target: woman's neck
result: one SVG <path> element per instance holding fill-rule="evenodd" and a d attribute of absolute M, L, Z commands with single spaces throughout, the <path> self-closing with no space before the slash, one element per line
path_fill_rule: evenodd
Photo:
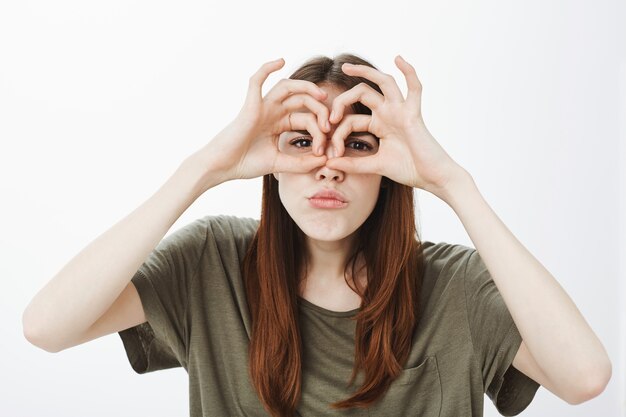
<path fill-rule="evenodd" d="M 308 256 L 307 269 L 303 274 L 303 278 L 301 281 L 301 292 L 321 292 L 345 290 L 347 286 L 354 286 L 354 281 L 352 278 L 352 269 L 350 264 L 346 270 L 346 265 L 353 251 L 352 242 L 347 239 L 331 242 L 308 239 L 307 244 Z M 361 253 L 357 257 L 355 267 L 355 271 L 359 284 L 363 289 L 366 284 L 367 276 L 364 259 Z M 347 285 L 346 280 L 351 284 Z"/>

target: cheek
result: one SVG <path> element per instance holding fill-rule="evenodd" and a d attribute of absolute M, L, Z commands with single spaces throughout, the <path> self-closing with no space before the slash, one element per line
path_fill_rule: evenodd
<path fill-rule="evenodd" d="M 376 193 L 377 193 L 378 189 L 379 189 L 382 182 L 382 177 L 378 175 L 372 175 L 371 177 L 367 179 L 367 183 L 365 186 L 369 189 Z"/>
<path fill-rule="evenodd" d="M 361 190 L 363 197 L 369 200 L 372 199 L 377 199 L 379 193 L 382 177 L 378 176 L 373 176 L 368 178 L 362 178 L 362 180 L 358 186 L 357 190 Z"/>
<path fill-rule="evenodd" d="M 300 179 L 297 175 L 286 173 L 277 173 L 278 180 L 279 194 L 282 200 L 292 200 L 300 196 L 305 188 L 300 184 Z"/>

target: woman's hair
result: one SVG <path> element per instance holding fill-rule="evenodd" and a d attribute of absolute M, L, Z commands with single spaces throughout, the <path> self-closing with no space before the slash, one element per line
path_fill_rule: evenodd
<path fill-rule="evenodd" d="M 423 272 L 423 260 L 421 244 L 415 222 L 413 188 L 384 178 L 386 187 L 380 188 L 378 200 L 372 212 L 357 231 L 354 249 L 344 268 L 344 278 L 351 264 L 351 276 L 356 277 L 355 269 L 356 257 L 361 252 L 366 263 L 368 284 L 364 290 L 352 287 L 362 298 L 361 309 L 355 317 L 355 359 L 351 378 L 346 387 L 353 384 L 359 370 L 364 371 L 364 381 L 361 387 L 348 398 L 330 405 L 336 409 L 370 406 L 385 393 L 389 386 L 402 370 L 410 352 L 413 334 L 418 320 L 418 304 Z M 305 236 L 283 206 L 279 197 L 278 182 L 272 174 L 263 176 L 262 211 L 258 229 L 242 262 L 242 271 L 252 323 L 251 341 L 249 348 L 249 371 L 252 383 L 262 403 L 272 416 L 293 417 L 301 395 L 301 372 L 302 344 L 298 320 L 298 293 L 306 266 Z M 326 83 L 347 90 L 362 82 L 367 84 L 382 94 L 378 85 L 364 78 L 347 75 L 340 70 L 343 63 L 363 64 L 375 68 L 372 64 L 352 54 L 340 54 L 333 59 L 323 56 L 310 58 L 288 78 L 312 81 L 316 84 Z M 358 101 L 351 106 L 356 114 L 371 114 L 371 110 Z"/>

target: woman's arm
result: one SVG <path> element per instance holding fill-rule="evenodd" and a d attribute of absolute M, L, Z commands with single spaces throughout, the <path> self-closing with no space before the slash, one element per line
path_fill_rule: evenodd
<path fill-rule="evenodd" d="M 437 196 L 447 203 L 457 214 L 495 283 L 524 341 L 514 361 L 515 366 L 530 377 L 541 375 L 547 379 L 547 383 L 538 382 L 549 387 L 570 404 L 577 404 L 599 395 L 604 389 L 611 377 L 612 369 L 610 360 L 605 349 L 572 300 L 546 268 L 522 245 L 497 216 L 482 196 L 471 176 L 465 171 L 459 170 Z"/>
<path fill-rule="evenodd" d="M 325 139 L 321 129 L 328 130 L 328 108 L 318 100 L 326 97 L 326 92 L 312 82 L 286 79 L 280 81 L 263 97 L 262 86 L 269 74 L 281 68 L 285 62 L 280 59 L 263 64 L 250 78 L 246 100 L 237 117 L 200 150 L 188 157 L 162 187 L 144 203 L 87 246 L 56 274 L 53 278 L 34 298 L 23 313 L 23 330 L 26 337 L 32 343 L 54 352 L 75 344 L 108 309 L 127 286 L 137 270 L 179 217 L 199 196 L 212 187 L 229 180 L 253 178 L 275 172 L 308 172 L 326 162 L 326 155 L 289 156 L 278 151 L 276 144 L 279 134 L 289 129 L 305 129 L 314 133 L 316 144 Z M 290 113 L 304 106 L 313 113 Z"/>
<path fill-rule="evenodd" d="M 200 153 L 196 153 L 185 160 L 168 180 L 145 202 L 90 243 L 72 259 L 39 291 L 24 311 L 22 319 L 24 336 L 32 343 L 50 352 L 57 352 L 70 345 L 102 316 L 129 283 L 133 275 L 179 217 L 205 190 L 221 183 L 217 175 L 204 165 Z"/>

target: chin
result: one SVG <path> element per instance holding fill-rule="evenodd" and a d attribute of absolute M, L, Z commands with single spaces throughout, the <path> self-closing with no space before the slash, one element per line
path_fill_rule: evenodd
<path fill-rule="evenodd" d="M 310 215 L 292 216 L 293 220 L 303 232 L 307 236 L 312 239 L 331 242 L 345 239 L 354 233 L 358 229 L 365 219 L 360 222 L 352 216 L 340 216 L 335 213 L 331 216 L 322 214 Z"/>

